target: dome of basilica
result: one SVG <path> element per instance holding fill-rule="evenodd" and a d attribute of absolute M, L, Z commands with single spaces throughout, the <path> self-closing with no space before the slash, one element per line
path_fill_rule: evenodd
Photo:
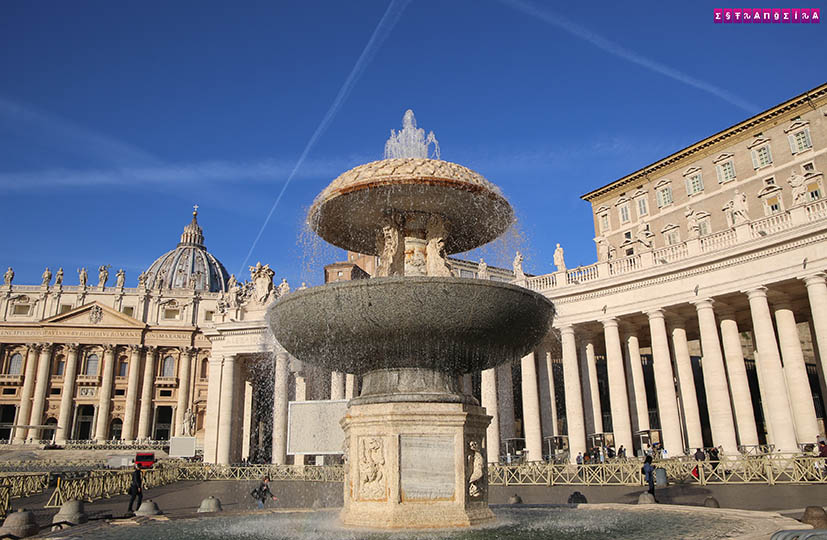
<path fill-rule="evenodd" d="M 197 205 L 193 213 L 192 222 L 185 227 L 177 247 L 156 259 L 140 279 L 144 282 L 147 288 L 160 289 L 188 288 L 202 291 L 215 292 L 225 292 L 229 275 L 220 261 L 208 252 L 204 244 L 204 237 L 202 229 L 197 222 Z"/>

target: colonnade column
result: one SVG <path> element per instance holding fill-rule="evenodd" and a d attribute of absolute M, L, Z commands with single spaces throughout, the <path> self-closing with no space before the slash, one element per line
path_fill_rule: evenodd
<path fill-rule="evenodd" d="M 295 401 L 305 401 L 307 398 L 307 388 L 305 376 L 303 371 L 299 371 L 295 373 Z M 294 465 L 305 465 L 306 455 L 294 455 Z"/>
<path fill-rule="evenodd" d="M 669 323 L 671 334 L 681 402 L 683 407 L 683 416 L 686 428 L 686 444 L 691 449 L 703 447 L 703 440 L 696 389 L 688 346 L 684 320 L 670 318 Z"/>
<path fill-rule="evenodd" d="M 245 380 L 243 386 L 244 390 L 243 393 L 242 434 L 242 439 L 241 458 L 244 460 L 249 460 L 251 451 L 251 440 L 252 422 L 254 418 L 253 405 L 253 386 L 251 380 Z"/>
<path fill-rule="evenodd" d="M 349 400 L 357 397 L 358 393 L 357 382 L 357 375 L 348 373 L 345 378 L 345 399 Z"/>
<path fill-rule="evenodd" d="M 182 352 L 180 366 L 178 372 L 177 402 L 175 420 L 175 429 L 174 433 L 178 436 L 188 436 L 187 427 L 183 425 L 186 417 L 186 412 L 189 408 L 189 394 L 191 370 L 193 356 L 197 353 L 197 349 L 188 347 Z"/>
<path fill-rule="evenodd" d="M 30 419 L 32 404 L 32 396 L 35 384 L 37 365 L 37 360 L 42 344 L 31 343 L 27 345 L 28 348 L 24 373 L 24 378 L 17 424 L 22 425 L 27 425 Z M 28 428 L 15 428 L 14 439 L 15 442 L 23 442 L 27 439 Z"/>
<path fill-rule="evenodd" d="M 573 326 L 565 326 L 560 329 L 561 338 L 565 397 L 566 418 L 569 447 L 569 458 L 571 463 L 575 462 L 577 455 L 585 453 L 586 449 L 585 439 L 586 435 L 585 429 L 580 377 L 577 356 L 577 348 Z"/>
<path fill-rule="evenodd" d="M 532 352 L 522 358 L 521 363 L 521 379 L 523 414 L 523 430 L 525 437 L 529 461 L 542 461 L 542 437 L 537 376 L 535 361 L 535 353 Z"/>
<path fill-rule="evenodd" d="M 138 398 L 138 389 L 141 363 L 140 365 L 142 347 L 139 345 L 132 345 L 129 347 L 130 353 L 130 358 L 128 366 L 128 379 L 127 384 L 125 409 L 121 439 L 125 441 L 133 441 L 135 437 L 135 423 Z"/>
<path fill-rule="evenodd" d="M 623 359 L 617 319 L 612 318 L 603 321 L 607 366 L 609 393 L 615 448 L 619 449 L 622 445 L 626 450 L 633 449 L 633 445 L 626 382 L 623 364 Z"/>
<path fill-rule="evenodd" d="M 149 439 L 150 437 L 152 409 L 154 386 L 154 370 L 157 354 L 157 347 L 153 346 L 146 347 L 141 394 L 141 398 L 138 427 L 138 440 Z M 208 420 L 218 417 L 207 414 Z"/>
<path fill-rule="evenodd" d="M 481 406 L 485 408 L 486 414 L 492 417 L 486 432 L 486 443 L 487 459 L 489 463 L 499 463 L 499 457 L 500 437 L 498 405 L 496 371 L 495 367 L 481 371 Z"/>
<path fill-rule="evenodd" d="M 749 300 L 755 340 L 759 354 L 756 360 L 757 368 L 762 375 L 759 379 L 762 401 L 765 403 L 775 448 L 783 452 L 794 452 L 798 450 L 796 440 L 794 422 L 791 412 L 780 355 L 777 345 L 765 287 L 758 287 L 747 292 Z"/>
<path fill-rule="evenodd" d="M 345 373 L 337 371 L 331 371 L 331 400 L 343 400 L 345 397 Z"/>
<path fill-rule="evenodd" d="M 634 403 L 637 419 L 638 431 L 646 431 L 650 429 L 648 406 L 645 383 L 640 352 L 639 339 L 635 333 L 629 333 L 626 337 L 626 348 L 627 368 L 631 375 L 632 383 L 631 387 L 634 394 Z"/>
<path fill-rule="evenodd" d="M 99 442 L 106 441 L 108 437 L 109 417 L 114 378 L 114 346 L 107 344 L 104 348 L 102 378 L 101 386 L 99 388 L 98 415 L 95 432 L 95 440 Z"/>
<path fill-rule="evenodd" d="M 74 392 L 74 386 L 77 370 L 77 362 L 79 345 L 76 343 L 66 345 L 67 353 L 67 357 L 64 372 L 64 380 L 61 392 L 61 399 L 58 420 L 58 425 L 55 438 L 57 444 L 62 445 L 70 438 L 70 433 L 72 418 L 72 407 Z"/>
<path fill-rule="evenodd" d="M 825 273 L 819 272 L 800 278 L 804 281 L 807 291 L 811 313 L 811 321 L 815 336 L 818 350 L 818 356 L 821 363 L 822 372 L 827 378 L 827 282 Z"/>
<path fill-rule="evenodd" d="M 50 377 L 50 366 L 51 354 L 53 346 L 50 342 L 42 346 L 39 357 L 37 369 L 37 378 L 35 384 L 31 414 L 29 422 L 30 425 L 42 425 L 46 399 L 46 394 Z M 41 428 L 32 428 L 29 432 L 29 439 L 39 440 L 41 436 Z"/>
<path fill-rule="evenodd" d="M 223 358 L 220 395 L 220 403 L 218 415 L 218 434 L 216 464 L 229 464 L 231 459 L 231 455 L 233 423 L 234 418 L 236 365 L 236 357 L 233 355 L 228 355 Z"/>
<path fill-rule="evenodd" d="M 511 362 L 507 362 L 496 367 L 496 379 L 499 411 L 498 416 L 500 424 L 500 433 L 502 440 L 516 437 L 514 404 L 512 366 Z"/>
<path fill-rule="evenodd" d="M 548 391 L 549 397 L 550 412 L 549 417 L 551 425 L 551 432 L 547 434 L 550 436 L 554 436 L 558 435 L 558 418 L 556 400 L 556 393 L 553 368 L 554 364 L 552 357 L 551 352 L 546 351 L 544 355 L 545 357 L 545 366 L 547 374 Z"/>
<path fill-rule="evenodd" d="M 583 359 L 585 363 L 585 372 L 587 377 L 583 382 L 586 397 L 585 402 L 585 407 L 593 425 L 594 433 L 601 433 L 604 431 L 600 396 L 599 391 L 594 344 L 590 336 L 585 338 L 582 343 L 583 355 Z"/>
<path fill-rule="evenodd" d="M 288 409 L 288 390 L 289 368 L 289 358 L 287 352 L 280 352 L 276 356 L 274 379 L 273 429 L 272 440 L 272 464 L 282 465 L 286 464 L 287 417 Z"/>
<path fill-rule="evenodd" d="M 217 449 L 219 426 L 219 410 L 221 399 L 222 377 L 222 358 L 213 352 L 208 361 L 208 388 L 206 414 L 204 446 L 204 462 L 211 463 L 217 463 Z M 273 437 L 274 445 L 277 438 L 276 433 L 277 425 L 274 424 L 274 433 Z M 150 361 L 149 356 L 146 361 Z"/>
<path fill-rule="evenodd" d="M 662 310 L 658 309 L 647 312 L 651 336 L 654 374 L 663 445 L 671 455 L 680 455 L 684 448 L 680 427 L 680 418 L 677 405 L 673 374 L 668 343 L 664 314 Z"/>
<path fill-rule="evenodd" d="M 751 396 L 746 371 L 739 331 L 734 311 L 726 308 L 719 312 L 721 336 L 731 396 L 738 436 L 741 445 L 758 445 L 758 439 Z"/>
<path fill-rule="evenodd" d="M 718 327 L 715 316 L 712 299 L 703 299 L 695 303 L 699 324 L 702 352 L 702 361 L 704 377 L 704 383 L 712 437 L 714 445 L 723 447 L 725 453 L 732 455 L 738 452 L 735 430 L 729 392 L 721 347 L 718 334 Z"/>
<path fill-rule="evenodd" d="M 785 378 L 795 424 L 795 431 L 798 443 L 815 443 L 819 432 L 814 405 L 800 340 L 793 311 L 787 298 L 774 303 L 776 322 Z"/>
<path fill-rule="evenodd" d="M 473 396 L 473 379 L 471 373 L 467 373 L 460 376 L 461 388 L 464 395 Z"/>

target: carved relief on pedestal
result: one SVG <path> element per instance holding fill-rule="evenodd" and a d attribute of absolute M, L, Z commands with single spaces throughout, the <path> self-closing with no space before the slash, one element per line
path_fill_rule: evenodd
<path fill-rule="evenodd" d="M 384 443 L 382 439 L 377 437 L 365 437 L 359 439 L 359 462 L 358 466 L 359 474 L 359 487 L 358 494 L 360 500 L 384 500 L 386 496 L 386 489 Z"/>
<path fill-rule="evenodd" d="M 466 474 L 468 485 L 468 494 L 471 499 L 480 498 L 484 495 L 485 485 L 484 457 L 481 452 L 480 445 L 477 440 L 471 440 L 468 444 L 468 451 L 466 463 Z"/>

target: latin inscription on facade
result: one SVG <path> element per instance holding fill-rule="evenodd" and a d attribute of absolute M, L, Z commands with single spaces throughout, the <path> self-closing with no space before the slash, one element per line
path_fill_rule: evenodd
<path fill-rule="evenodd" d="M 402 434 L 400 438 L 400 474 L 402 497 L 404 501 L 421 500 L 451 500 L 455 497 L 454 437 L 450 435 L 408 435 Z"/>

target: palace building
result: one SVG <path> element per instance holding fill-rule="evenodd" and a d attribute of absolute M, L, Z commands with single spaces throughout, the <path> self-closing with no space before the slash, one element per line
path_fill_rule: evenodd
<path fill-rule="evenodd" d="M 553 254 L 556 272 L 535 276 L 453 258 L 449 261 L 457 277 L 508 280 L 545 294 L 558 307 L 552 330 L 540 347 L 517 363 L 465 376 L 464 385 L 494 417 L 487 434 L 488 461 L 515 458 L 536 462 L 567 450 L 569 460 L 598 444 L 638 451 L 658 441 L 673 455 L 714 445 L 729 453 L 773 450 L 792 452 L 824 435 L 827 347 L 827 205 L 823 171 L 827 166 L 827 85 L 822 85 L 582 196 L 593 212 L 597 263 L 567 269 L 562 247 Z M 291 454 L 287 444 L 289 401 L 345 399 L 358 394 L 358 376 L 326 372 L 291 357 L 272 338 L 266 323 L 267 306 L 290 290 L 288 283 L 274 284 L 274 271 L 259 262 L 241 283 L 207 249 L 195 210 L 176 247 L 149 265 L 134 288 L 125 286 L 125 273 L 101 265 L 92 283 L 85 268 L 67 285 L 62 270 L 44 272 L 42 284 L 18 285 L 10 268 L 0 288 L 0 440 L 13 444 L 49 442 L 72 446 L 161 444 L 173 436 L 195 436 L 207 462 L 232 463 L 245 459 L 300 464 L 308 457 Z M 325 281 L 369 278 L 376 270 L 376 258 L 355 253 L 325 268 Z"/>

